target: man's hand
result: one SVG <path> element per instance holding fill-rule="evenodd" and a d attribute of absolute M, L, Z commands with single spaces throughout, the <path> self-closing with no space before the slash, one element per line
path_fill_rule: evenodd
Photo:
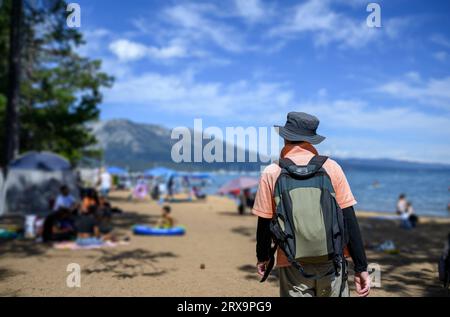
<path fill-rule="evenodd" d="M 368 272 L 367 271 L 359 273 L 355 273 L 355 279 L 354 277 L 355 283 L 356 291 L 359 297 L 365 297 L 369 295 L 371 284 L 371 279 Z"/>
<path fill-rule="evenodd" d="M 267 260 L 268 261 L 258 262 L 257 265 L 257 271 L 260 276 L 263 277 L 266 271 L 267 267 L 267 265 L 269 261 Z"/>

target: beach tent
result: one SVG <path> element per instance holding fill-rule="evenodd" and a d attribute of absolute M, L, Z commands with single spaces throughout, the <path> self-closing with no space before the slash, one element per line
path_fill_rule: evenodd
<path fill-rule="evenodd" d="M 49 201 L 58 195 L 60 186 L 64 184 L 70 188 L 72 196 L 78 197 L 77 182 L 76 175 L 72 169 L 70 163 L 65 159 L 55 154 L 47 152 L 28 152 L 11 162 L 8 169 L 8 173 L 3 186 L 0 199 L 0 215 L 11 214 L 44 214 L 50 212 Z"/>
<path fill-rule="evenodd" d="M 250 177 L 240 177 L 231 180 L 226 183 L 221 187 L 219 188 L 218 193 L 221 194 L 227 194 L 233 192 L 252 188 L 257 186 L 258 184 L 258 179 Z"/>
<path fill-rule="evenodd" d="M 107 168 L 108 173 L 112 175 L 121 176 L 127 175 L 128 173 L 125 169 L 115 166 L 111 166 Z"/>
<path fill-rule="evenodd" d="M 10 163 L 9 166 L 9 170 L 29 170 L 52 171 L 71 170 L 71 166 L 69 162 L 60 156 L 53 153 L 47 152 L 28 152 Z"/>

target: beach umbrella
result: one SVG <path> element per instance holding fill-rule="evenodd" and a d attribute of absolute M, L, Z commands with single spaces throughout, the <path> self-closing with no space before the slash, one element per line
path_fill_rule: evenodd
<path fill-rule="evenodd" d="M 116 166 L 111 166 L 107 168 L 108 173 L 114 175 L 120 176 L 128 174 L 126 173 L 128 172 L 124 169 Z"/>
<path fill-rule="evenodd" d="M 176 171 L 173 170 L 165 167 L 158 167 L 154 168 L 144 171 L 144 175 L 146 176 L 153 177 L 162 177 L 171 176 L 176 174 Z"/>
<path fill-rule="evenodd" d="M 232 192 L 248 189 L 255 187 L 258 185 L 258 179 L 250 177 L 238 177 L 240 178 L 233 179 L 224 184 L 218 191 L 219 194 L 226 194 Z"/>

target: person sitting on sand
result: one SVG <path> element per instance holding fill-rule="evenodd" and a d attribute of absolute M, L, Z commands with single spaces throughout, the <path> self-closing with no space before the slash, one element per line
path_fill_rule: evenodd
<path fill-rule="evenodd" d="M 98 226 L 99 233 L 103 241 L 115 241 L 116 239 L 114 235 L 112 233 L 113 229 L 112 222 L 112 214 L 110 210 L 108 209 L 101 209 L 96 211 L 95 217 L 96 223 Z"/>
<path fill-rule="evenodd" d="M 401 195 L 400 193 L 397 203 L 396 208 L 396 212 L 399 216 L 400 215 L 404 214 L 407 210 L 407 204 L 406 195 L 402 193 Z"/>
<path fill-rule="evenodd" d="M 158 222 L 157 227 L 160 228 L 169 229 L 167 228 L 172 228 L 174 224 L 174 220 L 172 216 L 170 215 L 171 211 L 171 207 L 167 205 L 166 205 L 162 207 L 162 214 L 160 219 Z"/>
<path fill-rule="evenodd" d="M 99 205 L 99 199 L 97 194 L 95 190 L 93 189 L 88 189 L 86 192 L 86 193 L 82 200 L 81 206 L 82 212 L 88 212 L 89 208 L 97 208 Z"/>
<path fill-rule="evenodd" d="M 70 190 L 69 189 L 66 185 L 62 185 L 60 188 L 60 193 L 57 197 L 53 207 L 53 211 L 57 211 L 61 208 L 63 208 L 71 210 L 71 211 L 76 209 L 78 204 L 77 203 L 76 199 L 70 194 Z"/>
<path fill-rule="evenodd" d="M 76 236 L 74 225 L 71 218 L 71 210 L 66 208 L 60 208 L 60 209 L 52 213 L 46 217 L 44 221 L 42 234 L 42 238 L 44 242 L 55 241 L 67 241 L 72 239 Z"/>
<path fill-rule="evenodd" d="M 197 186 L 193 186 L 192 189 L 193 194 L 196 199 L 201 200 L 206 199 L 206 194 L 201 191 L 201 189 Z"/>
<path fill-rule="evenodd" d="M 96 207 L 91 205 L 88 210 L 81 213 L 76 220 L 75 224 L 77 232 L 77 244 L 82 246 L 97 245 L 104 243 L 101 239 L 100 233 L 99 226 L 95 218 Z"/>

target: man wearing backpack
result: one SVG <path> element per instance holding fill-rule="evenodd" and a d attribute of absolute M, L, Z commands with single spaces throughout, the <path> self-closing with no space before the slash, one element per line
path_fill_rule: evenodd
<path fill-rule="evenodd" d="M 280 296 L 305 297 L 315 296 L 326 297 L 344 297 L 349 296 L 347 281 L 347 264 L 344 253 L 349 253 L 354 264 L 356 293 L 360 296 L 368 296 L 370 289 L 370 277 L 367 271 L 367 262 L 359 227 L 353 207 L 356 203 L 342 169 L 335 161 L 323 156 L 319 156 L 313 145 L 322 142 L 325 138 L 315 133 L 320 122 L 316 117 L 302 112 L 289 112 L 285 126 L 279 127 L 279 134 L 285 139 L 285 145 L 281 152 L 279 161 L 266 167 L 261 177 L 252 213 L 258 216 L 257 241 L 257 269 L 263 281 L 267 278 L 275 262 L 274 254 L 277 249 L 277 267 L 279 267 L 280 289 Z"/>

